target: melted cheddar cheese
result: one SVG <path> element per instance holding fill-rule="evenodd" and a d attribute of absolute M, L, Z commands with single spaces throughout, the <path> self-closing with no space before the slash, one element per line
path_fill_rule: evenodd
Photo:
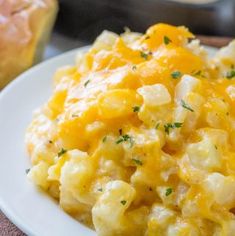
<path fill-rule="evenodd" d="M 220 50 L 213 58 L 209 58 L 206 51 L 185 27 L 176 27 L 164 24 L 158 24 L 149 28 L 144 35 L 128 32 L 120 36 L 106 31 L 99 36 L 91 48 L 85 53 L 78 53 L 75 65 L 61 68 L 55 73 L 53 93 L 47 103 L 36 111 L 26 134 L 26 144 L 33 165 L 28 175 L 30 179 L 59 201 L 60 207 L 80 221 L 94 228 L 99 236 L 131 235 L 148 236 L 164 235 L 171 236 L 196 235 L 233 236 L 235 231 L 235 142 L 235 68 L 235 42 Z"/>

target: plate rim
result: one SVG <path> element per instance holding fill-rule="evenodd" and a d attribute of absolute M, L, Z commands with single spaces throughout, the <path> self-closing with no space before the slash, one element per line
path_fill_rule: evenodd
<path fill-rule="evenodd" d="M 88 50 L 90 46 L 89 45 L 85 46 L 84 46 L 73 49 L 53 57 L 42 62 L 34 66 L 22 73 L 14 79 L 5 87 L 1 90 L 0 91 L 0 103 L 2 102 L 1 101 L 8 92 L 19 83 L 24 80 L 26 75 L 32 73 L 34 72 L 32 71 L 39 69 L 44 66 L 44 65 L 49 63 L 53 64 L 54 61 L 67 57 L 71 54 L 71 55 L 75 55 L 80 51 L 84 51 Z M 37 233 L 33 232 L 22 219 L 22 217 L 17 214 L 14 213 L 11 208 L 7 205 L 6 201 L 3 200 L 0 194 L 0 209 L 10 222 L 12 223 L 24 233 L 27 235 L 37 235 Z"/>

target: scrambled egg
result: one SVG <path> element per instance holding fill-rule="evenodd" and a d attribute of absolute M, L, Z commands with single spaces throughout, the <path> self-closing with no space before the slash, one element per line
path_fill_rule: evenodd
<path fill-rule="evenodd" d="M 33 166 L 28 174 L 30 179 L 59 201 L 60 207 L 80 221 L 94 228 L 99 236 L 131 235 L 148 236 L 164 235 L 171 236 L 196 235 L 235 236 L 235 108 L 235 42 L 218 51 L 214 58 L 208 58 L 206 51 L 185 27 L 175 27 L 164 24 L 158 24 L 149 28 L 144 35 L 128 32 L 120 36 L 106 31 L 99 36 L 88 52 L 78 54 L 75 65 L 61 68 L 55 73 L 53 94 L 45 105 L 36 112 L 26 134 L 26 144 Z"/>

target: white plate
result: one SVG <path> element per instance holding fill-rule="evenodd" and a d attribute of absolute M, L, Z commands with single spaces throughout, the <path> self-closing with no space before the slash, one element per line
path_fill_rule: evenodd
<path fill-rule="evenodd" d="M 21 75 L 8 86 L 0 93 L 0 208 L 8 217 L 15 224 L 28 235 L 43 236 L 63 236 L 67 235 L 72 236 L 94 236 L 95 232 L 81 224 L 65 213 L 59 208 L 57 203 L 50 198 L 45 194 L 41 192 L 27 180 L 25 170 L 31 166 L 25 150 L 24 141 L 25 130 L 32 118 L 32 111 L 46 102 L 51 92 L 52 75 L 58 67 L 68 64 L 73 64 L 77 50 L 74 50 L 40 64 Z M 81 48 L 80 50 L 86 50 L 86 48 Z M 213 53 L 214 49 L 209 51 Z"/>
<path fill-rule="evenodd" d="M 44 194 L 40 192 L 27 180 L 25 170 L 31 166 L 25 150 L 24 143 L 24 138 L 25 130 L 32 118 L 32 111 L 37 107 L 41 106 L 48 98 L 51 91 L 51 79 L 56 69 L 60 66 L 73 63 L 77 50 L 74 50 L 47 61 L 31 69 L 20 76 L 8 86 L 0 93 L 0 208 L 10 219 L 14 223 L 23 231 L 28 235 L 43 236 L 62 236 L 67 235 L 71 236 L 75 235 L 88 236 L 94 236 L 95 233 L 81 224 L 65 213 L 59 208 L 57 203 Z M 85 50 L 83 48 L 78 50 Z"/>

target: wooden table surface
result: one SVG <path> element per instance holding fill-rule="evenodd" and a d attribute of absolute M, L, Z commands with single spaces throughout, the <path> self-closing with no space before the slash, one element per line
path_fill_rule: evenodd
<path fill-rule="evenodd" d="M 25 236 L 25 234 L 21 231 L 5 217 L 3 213 L 0 210 L 0 236 Z"/>

